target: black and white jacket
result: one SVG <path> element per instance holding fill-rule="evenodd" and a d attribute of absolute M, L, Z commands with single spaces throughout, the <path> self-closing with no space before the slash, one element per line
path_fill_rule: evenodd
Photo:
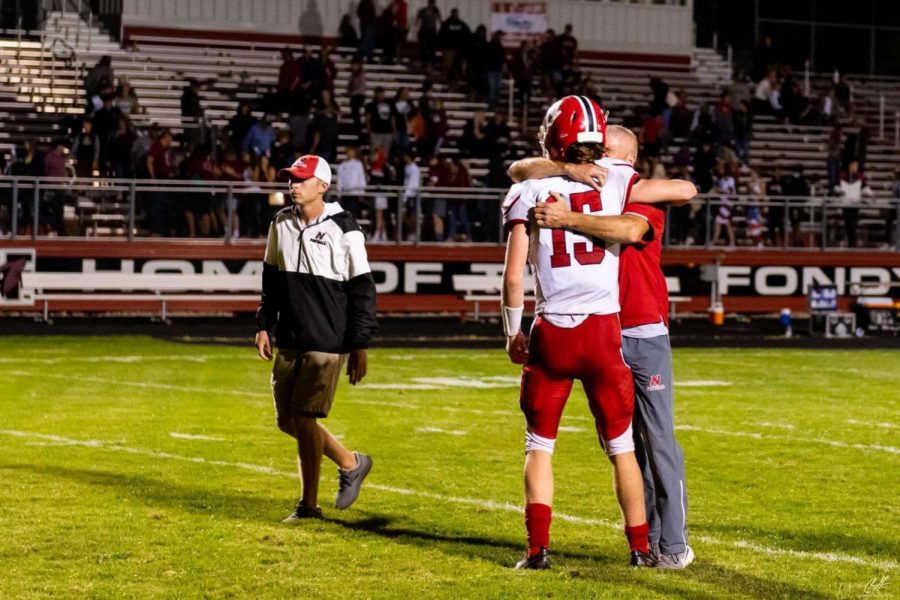
<path fill-rule="evenodd" d="M 261 300 L 257 315 L 257 330 L 274 334 L 274 346 L 303 352 L 314 351 L 333 353 L 345 353 L 352 349 L 366 348 L 377 328 L 375 314 L 375 287 L 368 262 L 364 236 L 354 218 L 336 203 L 326 203 L 324 212 L 318 219 L 304 226 L 295 207 L 285 208 L 276 214 L 270 226 L 264 262 Z"/>

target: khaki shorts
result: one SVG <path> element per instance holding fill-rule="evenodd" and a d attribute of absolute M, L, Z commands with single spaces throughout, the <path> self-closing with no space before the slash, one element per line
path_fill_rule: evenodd
<path fill-rule="evenodd" d="M 340 375 L 348 355 L 317 352 L 300 353 L 289 350 L 279 350 L 274 360 L 271 381 L 275 406 L 278 420 L 306 415 L 322 418 L 327 416 L 331 408 Z"/>

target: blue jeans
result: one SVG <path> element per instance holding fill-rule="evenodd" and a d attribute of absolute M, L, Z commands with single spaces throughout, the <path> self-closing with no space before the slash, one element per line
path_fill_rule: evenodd
<path fill-rule="evenodd" d="M 488 71 L 486 72 L 488 88 L 488 102 L 492 105 L 496 103 L 499 96 L 500 89 L 502 84 L 502 71 Z"/>

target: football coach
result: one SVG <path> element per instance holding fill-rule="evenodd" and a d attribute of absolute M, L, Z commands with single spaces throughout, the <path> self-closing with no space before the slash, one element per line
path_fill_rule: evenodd
<path fill-rule="evenodd" d="M 339 486 L 335 506 L 340 509 L 348 508 L 357 498 L 362 483 L 372 467 L 372 459 L 365 454 L 349 451 L 318 421 L 329 415 L 341 371 L 346 363 L 349 382 L 354 385 L 363 379 L 367 370 L 367 346 L 377 328 L 375 314 L 375 286 L 368 263 L 363 234 L 353 217 L 336 203 L 326 203 L 323 198 L 331 183 L 331 168 L 323 157 L 307 154 L 279 173 L 279 178 L 288 179 L 292 204 L 276 214 L 269 228 L 263 268 L 261 301 L 257 313 L 256 347 L 262 360 L 271 360 L 276 346 L 271 382 L 279 429 L 297 440 L 302 496 L 293 513 L 285 521 L 323 517 L 317 501 L 322 453 L 339 466 Z"/>

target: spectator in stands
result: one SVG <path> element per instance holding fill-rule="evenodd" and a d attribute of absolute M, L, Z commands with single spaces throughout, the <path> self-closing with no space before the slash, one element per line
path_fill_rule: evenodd
<path fill-rule="evenodd" d="M 114 100 L 114 106 L 124 116 L 129 117 L 134 114 L 140 114 L 141 111 L 137 94 L 126 77 L 120 77 L 118 86 Z"/>
<path fill-rule="evenodd" d="M 351 64 L 350 73 L 346 90 L 347 94 L 350 99 L 350 112 L 354 130 L 361 139 L 362 134 L 362 130 L 360 113 L 365 103 L 365 99 L 367 90 L 367 82 L 365 73 L 361 62 L 355 59 Z"/>
<path fill-rule="evenodd" d="M 252 126 L 256 123 L 256 118 L 252 116 L 250 104 L 246 101 L 241 101 L 238 106 L 236 114 L 231 117 L 226 128 L 230 143 L 237 147 L 242 146 L 243 142 Z"/>
<path fill-rule="evenodd" d="M 189 193 L 183 195 L 182 204 L 183 213 L 187 236 L 191 238 L 197 237 L 198 233 L 202 237 L 209 237 L 214 219 L 213 194 L 199 193 Z M 197 146 L 191 154 L 181 165 L 181 177 L 189 180 L 214 181 L 221 174 L 213 158 L 213 149 L 211 145 L 204 143 Z"/>
<path fill-rule="evenodd" d="M 508 153 L 511 142 L 512 134 L 507 122 L 507 116 L 503 110 L 495 110 L 492 120 L 484 127 L 485 140 L 491 155 L 504 155 Z"/>
<path fill-rule="evenodd" d="M 448 208 L 446 199 L 426 199 L 423 203 L 423 210 L 427 224 L 431 226 L 431 231 L 423 231 L 423 237 L 428 241 L 444 241 L 445 237 L 444 225 Z M 438 156 L 433 156 L 428 160 L 429 170 L 429 177 L 428 182 L 429 186 L 443 188 L 452 187 L 454 182 L 454 176 L 446 159 Z"/>
<path fill-rule="evenodd" d="M 737 69 L 733 72 L 732 81 L 727 89 L 732 110 L 737 110 L 740 106 L 741 102 L 745 102 L 749 106 L 752 101 L 752 95 L 750 83 L 744 70 Z"/>
<path fill-rule="evenodd" d="M 735 151 L 737 156 L 743 165 L 749 163 L 750 142 L 753 135 L 753 130 L 754 116 L 749 107 L 748 101 L 742 100 L 737 107 L 733 111 L 733 123 Z"/>
<path fill-rule="evenodd" d="M 714 122 L 717 133 L 716 143 L 724 146 L 733 147 L 735 134 L 733 117 L 728 90 L 723 90 L 720 95 L 719 100 L 715 107 L 714 118 Z"/>
<path fill-rule="evenodd" d="M 72 155 L 74 156 L 76 173 L 78 177 L 91 177 L 95 172 L 99 172 L 100 164 L 100 141 L 97 135 L 93 130 L 93 122 L 89 117 L 83 120 L 82 130 L 75 138 L 72 145 Z"/>
<path fill-rule="evenodd" d="M 386 5 L 381 15 L 379 33 L 383 50 L 382 63 L 392 65 L 401 45 L 405 39 L 407 24 L 407 6 L 405 0 L 393 0 Z"/>
<path fill-rule="evenodd" d="M 67 151 L 67 143 L 65 139 L 60 138 L 53 141 L 51 148 L 44 157 L 44 177 L 63 178 L 68 176 L 67 169 L 69 162 L 69 157 Z M 51 229 L 58 235 L 62 235 L 64 231 L 64 207 L 66 199 L 65 190 L 51 190 L 44 194 L 41 211 L 48 215 Z"/>
<path fill-rule="evenodd" d="M 767 75 L 765 74 L 778 63 L 777 53 L 774 47 L 772 37 L 766 34 L 758 43 L 754 50 L 752 59 L 753 69 L 751 74 L 753 81 L 758 81 Z"/>
<path fill-rule="evenodd" d="M 564 63 L 561 73 L 561 81 L 557 88 L 557 97 L 578 94 L 582 84 L 582 73 L 572 62 L 568 61 Z"/>
<path fill-rule="evenodd" d="M 438 35 L 441 25 L 441 18 L 440 11 L 436 5 L 436 0 L 428 0 L 428 4 L 417 12 L 416 24 L 418 29 L 417 34 L 417 39 L 419 46 L 420 60 L 424 69 L 427 69 L 434 65 L 436 54 L 438 39 Z"/>
<path fill-rule="evenodd" d="M 395 95 L 392 105 L 392 113 L 394 117 L 395 127 L 394 143 L 392 153 L 398 156 L 402 156 L 410 147 L 409 120 L 413 107 L 409 99 L 409 93 L 407 88 L 404 87 L 399 89 Z"/>
<path fill-rule="evenodd" d="M 460 242 L 466 242 L 472 240 L 472 231 L 469 216 L 469 202 L 463 199 L 455 198 L 448 200 L 448 222 L 446 235 L 448 240 Z M 451 187 L 462 188 L 471 188 L 472 184 L 468 169 L 464 162 L 457 156 L 448 164 Z"/>
<path fill-rule="evenodd" d="M 487 125 L 487 120 L 483 109 L 477 109 L 472 119 L 468 120 L 463 129 L 462 135 L 459 141 L 459 147 L 462 154 L 466 157 L 487 158 L 490 153 L 490 149 L 485 133 L 485 128 Z"/>
<path fill-rule="evenodd" d="M 416 198 L 418 195 L 421 184 L 421 171 L 412 152 L 408 151 L 404 155 L 404 173 L 403 182 L 405 207 L 406 209 L 405 213 L 404 226 L 406 233 L 406 241 L 412 241 L 418 238 L 418 231 L 416 230 L 417 212 Z"/>
<path fill-rule="evenodd" d="M 280 112 L 287 110 L 292 97 L 299 88 L 301 80 L 301 67 L 300 63 L 294 56 L 292 50 L 285 47 L 282 51 L 282 63 L 280 67 L 276 87 L 276 96 L 274 105 L 272 108 Z"/>
<path fill-rule="evenodd" d="M 693 112 L 688 106 L 686 93 L 682 88 L 676 92 L 676 104 L 673 106 L 668 123 L 668 136 L 676 138 L 687 138 L 691 132 L 691 126 L 693 119 Z"/>
<path fill-rule="evenodd" d="M 106 155 L 106 167 L 111 177 L 130 178 L 134 177 L 131 159 L 133 146 L 136 140 L 136 135 L 131 121 L 121 114 L 117 120 L 115 133 L 111 136 Z"/>
<path fill-rule="evenodd" d="M 135 177 L 145 178 L 149 177 L 146 168 L 146 158 L 150 148 L 159 137 L 160 132 L 160 128 L 157 123 L 153 123 L 145 132 L 139 129 L 135 130 L 136 138 L 132 146 L 131 157 L 132 170 Z"/>
<path fill-rule="evenodd" d="M 393 117 L 392 105 L 385 98 L 384 88 L 378 86 L 375 91 L 375 97 L 366 108 L 366 127 L 370 135 L 370 150 L 373 154 L 377 148 L 383 148 L 386 152 L 390 153 L 395 131 L 395 121 Z"/>
<path fill-rule="evenodd" d="M 900 167 L 894 173 L 894 182 L 891 189 L 894 206 L 888 210 L 888 217 L 886 223 L 886 239 L 891 248 L 895 249 L 900 249 L 900 236 L 897 235 L 897 231 L 895 225 L 898 211 L 900 211 Z"/>
<path fill-rule="evenodd" d="M 246 165 L 244 161 L 240 156 L 236 147 L 230 145 L 225 148 L 224 154 L 218 165 L 219 169 L 219 179 L 223 181 L 243 181 L 243 175 Z M 229 200 L 225 202 L 220 201 L 216 202 L 215 209 L 218 223 L 221 223 L 223 231 L 228 229 L 228 212 L 229 208 L 233 208 L 231 227 L 231 233 L 233 238 L 239 236 L 240 226 L 240 217 L 235 203 L 230 206 L 226 204 Z M 236 202 L 233 198 L 230 202 Z"/>
<path fill-rule="evenodd" d="M 564 29 L 564 32 L 558 36 L 555 41 L 559 49 L 560 56 L 563 64 L 574 63 L 577 57 L 578 42 L 573 33 L 573 25 L 567 24 Z"/>
<path fill-rule="evenodd" d="M 115 76 L 114 71 L 111 65 L 111 57 L 107 55 L 103 55 L 98 61 L 93 68 L 89 71 L 84 84 L 87 99 L 89 99 L 98 93 L 101 89 L 115 84 Z"/>
<path fill-rule="evenodd" d="M 717 245 L 722 229 L 726 232 L 729 247 L 735 247 L 735 238 L 732 220 L 732 211 L 736 200 L 737 188 L 735 180 L 726 164 L 720 161 L 716 168 L 715 174 L 714 193 L 720 194 L 716 211 L 713 236 L 711 241 L 712 245 Z"/>
<path fill-rule="evenodd" d="M 359 149 L 355 146 L 349 146 L 346 150 L 346 158 L 337 165 L 337 175 L 336 190 L 342 207 L 350 212 L 359 218 L 360 195 L 365 192 L 367 181 L 365 167 L 359 157 Z"/>
<path fill-rule="evenodd" d="M 865 170 L 868 146 L 871 135 L 869 128 L 865 125 L 862 125 L 857 133 L 852 133 L 848 135 L 845 141 L 842 159 L 845 170 L 849 170 L 849 164 L 855 161 L 859 163 L 858 167 L 861 173 Z"/>
<path fill-rule="evenodd" d="M 360 38 L 357 55 L 357 58 L 372 63 L 374 54 L 377 19 L 376 8 L 374 0 L 360 0 L 357 9 L 357 16 L 359 21 L 360 33 Z"/>
<path fill-rule="evenodd" d="M 241 148 L 243 152 L 250 152 L 253 156 L 258 156 L 269 153 L 274 142 L 275 132 L 272 124 L 275 120 L 275 115 L 270 113 L 265 115 L 263 120 L 257 122 L 252 125 L 244 139 Z"/>
<path fill-rule="evenodd" d="M 562 58 L 559 46 L 556 42 L 556 35 L 554 29 L 548 29 L 538 49 L 538 61 L 542 75 L 542 88 L 545 96 L 550 96 L 554 93 L 562 78 L 561 72 L 564 64 Z"/>
<path fill-rule="evenodd" d="M 309 153 L 321 156 L 331 163 L 336 160 L 339 128 L 338 118 L 339 110 L 328 91 L 322 91 L 322 106 L 316 113 L 310 125 L 311 140 Z"/>
<path fill-rule="evenodd" d="M 92 118 L 93 124 L 93 129 L 97 136 L 100 143 L 100 164 L 102 168 L 102 175 L 107 175 L 107 164 L 108 160 L 107 151 L 111 137 L 113 136 L 117 128 L 117 122 L 121 114 L 113 105 L 114 96 L 104 96 L 101 108 L 95 112 Z"/>
<path fill-rule="evenodd" d="M 483 101 L 487 93 L 487 83 L 485 67 L 483 60 L 488 46 L 487 31 L 485 25 L 479 25 L 470 38 L 465 50 L 466 79 L 468 87 L 468 92 L 467 96 L 470 101 Z"/>
<path fill-rule="evenodd" d="M 181 114 L 184 131 L 184 137 L 188 153 L 192 150 L 194 146 L 200 143 L 203 136 L 201 129 L 203 121 L 204 113 L 199 94 L 200 84 L 198 80 L 191 78 L 183 91 L 181 98 Z"/>
<path fill-rule="evenodd" d="M 484 58 L 484 64 L 487 80 L 488 100 L 489 106 L 494 106 L 498 101 L 502 83 L 502 78 L 506 63 L 505 50 L 503 44 L 504 31 L 498 30 L 493 33 L 490 41 L 488 44 Z"/>
<path fill-rule="evenodd" d="M 843 140 L 842 129 L 840 125 L 835 125 L 832 129 L 827 142 L 826 169 L 828 179 L 827 183 L 828 187 L 827 190 L 829 194 L 833 194 L 838 183 L 838 176 L 841 170 L 841 160 L 843 152 Z"/>
<path fill-rule="evenodd" d="M 766 194 L 770 199 L 771 204 L 768 209 L 766 218 L 769 243 L 774 246 L 781 246 L 786 238 L 786 232 L 785 219 L 786 213 L 783 196 L 785 195 L 784 188 L 785 179 L 782 167 L 780 165 L 776 165 L 768 182 L 766 189 Z"/>
<path fill-rule="evenodd" d="M 334 61 L 331 57 L 331 52 L 330 48 L 323 46 L 320 51 L 321 62 L 323 66 L 323 79 L 322 88 L 330 93 L 332 98 L 334 98 L 335 86 L 335 80 L 337 76 L 338 69 Z"/>
<path fill-rule="evenodd" d="M 292 144 L 290 131 L 286 129 L 279 129 L 276 134 L 276 140 L 271 150 L 271 163 L 274 169 L 288 168 L 299 155 L 297 148 Z"/>
<path fill-rule="evenodd" d="M 752 247 L 759 248 L 764 247 L 763 230 L 765 223 L 762 210 L 758 202 L 764 199 L 765 184 L 759 174 L 755 169 L 751 169 L 747 182 L 747 193 L 753 203 L 748 206 L 746 210 L 746 234 Z"/>
<path fill-rule="evenodd" d="M 654 76 L 650 78 L 649 84 L 651 95 L 650 110 L 656 114 L 661 114 L 668 108 L 667 99 L 669 91 L 669 86 L 665 81 L 658 77 Z"/>
<path fill-rule="evenodd" d="M 790 175 L 782 180 L 782 193 L 792 199 L 789 202 L 790 209 L 788 215 L 791 231 L 791 242 L 793 246 L 800 246 L 804 245 L 801 238 L 800 226 L 805 216 L 805 209 L 798 204 L 811 196 L 811 189 L 809 181 L 806 179 L 802 165 L 798 164 L 794 166 Z"/>
<path fill-rule="evenodd" d="M 534 76 L 534 63 L 531 45 L 529 41 L 523 39 L 511 60 L 509 66 L 511 75 L 514 81 L 516 100 L 520 105 L 525 105 L 530 101 L 532 80 Z"/>
<path fill-rule="evenodd" d="M 326 76 L 326 70 L 323 58 L 318 52 L 313 52 L 301 64 L 301 80 L 300 87 L 303 91 L 309 100 L 315 104 L 320 102 L 322 90 L 324 89 Z"/>
<path fill-rule="evenodd" d="M 843 115 L 841 116 L 852 116 L 852 101 L 853 91 L 846 75 L 842 74 L 834 88 L 834 95 L 841 108 Z"/>
<path fill-rule="evenodd" d="M 468 25 L 460 19 L 458 9 L 454 8 L 448 18 L 442 23 L 439 34 L 439 45 L 442 51 L 441 73 L 444 79 L 453 91 L 456 87 L 456 84 L 461 75 L 464 53 L 471 37 L 471 31 Z"/>
<path fill-rule="evenodd" d="M 644 119 L 638 136 L 641 146 L 640 152 L 642 156 L 647 158 L 659 156 L 664 143 L 664 122 L 661 113 L 651 113 Z"/>
<path fill-rule="evenodd" d="M 312 118 L 311 111 L 311 100 L 307 94 L 302 92 L 295 95 L 295 99 L 289 109 L 289 118 L 288 123 L 291 139 L 291 143 L 300 155 L 307 153 L 310 141 L 309 129 L 309 125 Z"/>
<path fill-rule="evenodd" d="M 868 185 L 864 174 L 860 171 L 859 162 L 854 160 L 849 163 L 846 171 L 841 173 L 838 192 L 846 206 L 842 209 L 845 229 L 847 246 L 852 248 L 858 246 L 859 205 L 864 197 L 871 198 L 874 194 Z"/>
<path fill-rule="evenodd" d="M 150 179 L 163 180 L 171 178 L 174 172 L 171 160 L 171 147 L 174 135 L 169 131 L 165 129 L 149 149 L 146 160 L 146 169 Z M 171 206 L 169 194 L 164 192 L 150 192 L 148 201 L 145 209 L 148 219 L 148 225 L 152 236 L 168 236 L 171 224 L 170 220 Z"/>
<path fill-rule="evenodd" d="M 353 16 L 348 12 L 343 15 L 340 21 L 338 31 L 339 40 L 338 44 L 342 47 L 357 48 L 359 44 L 359 37 L 353 25 Z"/>
<path fill-rule="evenodd" d="M 239 205 L 240 220 L 243 234 L 247 237 L 256 238 L 264 236 L 267 230 L 267 225 L 271 219 L 268 207 L 268 194 L 260 187 L 252 186 L 260 193 L 251 195 L 245 195 L 241 197 L 242 201 Z M 277 179 L 277 171 L 271 163 L 269 156 L 264 154 L 257 157 L 250 156 L 246 167 L 242 175 L 245 182 L 263 184 L 274 183 Z"/>
<path fill-rule="evenodd" d="M 777 84 L 777 78 L 774 70 L 768 70 L 765 75 L 758 82 L 755 88 L 752 105 L 754 114 L 763 115 L 768 115 L 773 114 L 772 96 Z"/>
<path fill-rule="evenodd" d="M 384 149 L 378 148 L 375 153 L 370 168 L 370 184 L 374 186 L 382 186 L 390 184 L 393 180 L 393 169 L 388 160 L 388 156 Z M 375 222 L 371 242 L 385 242 L 389 239 L 386 231 L 385 212 L 389 206 L 388 196 L 385 191 L 374 196 L 374 208 Z"/>
<path fill-rule="evenodd" d="M 425 155 L 437 154 L 441 151 L 449 129 L 449 124 L 447 114 L 444 108 L 443 101 L 439 99 L 434 99 L 434 108 L 427 114 L 427 118 L 425 124 Z"/>

